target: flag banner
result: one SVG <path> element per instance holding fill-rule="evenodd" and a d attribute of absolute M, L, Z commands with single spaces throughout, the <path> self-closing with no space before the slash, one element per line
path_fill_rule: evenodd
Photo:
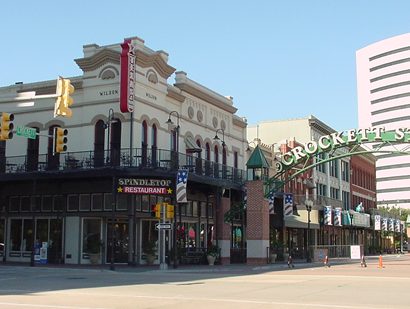
<path fill-rule="evenodd" d="M 335 208 L 334 211 L 334 226 L 342 226 L 342 209 L 340 208 Z"/>
<path fill-rule="evenodd" d="M 186 192 L 187 185 L 188 171 L 186 170 L 179 170 L 177 174 L 176 194 L 177 203 L 186 203 L 187 201 L 187 190 Z"/>
<path fill-rule="evenodd" d="M 379 215 L 375 215 L 374 218 L 374 229 L 377 230 L 381 230 L 381 216 Z"/>
<path fill-rule="evenodd" d="M 269 214 L 274 214 L 274 192 L 272 191 L 270 191 L 268 195 L 269 210 Z"/>
<path fill-rule="evenodd" d="M 332 207 L 330 206 L 324 206 L 324 225 L 332 225 Z"/>
<path fill-rule="evenodd" d="M 382 218 L 382 229 L 383 231 L 387 231 L 388 229 L 388 225 L 387 218 Z"/>
<path fill-rule="evenodd" d="M 401 220 L 397 219 L 395 221 L 395 232 L 400 232 L 400 221 Z"/>
<path fill-rule="evenodd" d="M 293 194 L 284 194 L 284 216 L 291 216 L 293 213 Z"/>
<path fill-rule="evenodd" d="M 390 231 L 394 231 L 394 220 L 393 218 L 389 218 L 388 223 L 388 230 Z"/>

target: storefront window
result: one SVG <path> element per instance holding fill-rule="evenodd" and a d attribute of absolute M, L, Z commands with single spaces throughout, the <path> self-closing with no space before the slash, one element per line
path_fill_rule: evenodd
<path fill-rule="evenodd" d="M 0 255 L 1 257 L 4 253 L 5 240 L 4 237 L 4 229 L 5 225 L 4 224 L 4 220 L 0 220 Z"/>
<path fill-rule="evenodd" d="M 90 219 L 87 218 L 83 219 L 83 224 L 82 235 L 83 243 L 82 245 L 83 253 L 99 253 L 101 248 L 100 249 L 101 239 L 101 220 L 99 219 Z"/>
<path fill-rule="evenodd" d="M 237 227 L 233 226 L 232 229 L 232 247 L 235 248 L 241 248 L 242 246 L 242 236 L 243 234 L 242 229 L 241 227 Z"/>
<path fill-rule="evenodd" d="M 22 220 L 20 219 L 12 219 L 10 225 L 10 251 L 20 251 L 21 249 L 21 242 L 22 228 L 21 230 L 22 224 Z"/>
<path fill-rule="evenodd" d="M 38 219 L 37 221 L 36 238 L 40 243 L 44 242 L 48 242 L 48 227 L 49 229 L 48 219 Z"/>
<path fill-rule="evenodd" d="M 153 247 L 158 248 L 158 232 L 155 228 L 155 223 L 156 225 L 157 221 L 149 220 L 146 220 L 142 221 L 142 229 L 141 233 L 142 237 L 141 242 L 142 259 L 146 260 L 146 255 L 144 251 L 144 249 L 148 250 L 148 248 L 152 248 Z"/>
<path fill-rule="evenodd" d="M 25 251 L 32 251 L 33 249 L 34 226 L 33 221 L 32 219 L 24 219 L 23 222 L 23 245 L 22 250 Z"/>

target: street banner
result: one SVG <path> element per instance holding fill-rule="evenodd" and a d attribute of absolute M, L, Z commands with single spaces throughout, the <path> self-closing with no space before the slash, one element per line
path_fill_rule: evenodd
<path fill-rule="evenodd" d="M 386 218 L 382 218 L 382 229 L 383 231 L 387 231 L 388 229 L 388 224 L 387 220 L 389 219 Z"/>
<path fill-rule="evenodd" d="M 377 230 L 381 230 L 381 216 L 379 215 L 375 215 L 374 218 L 374 229 Z"/>
<path fill-rule="evenodd" d="M 394 220 L 393 218 L 389 218 L 388 221 L 388 230 L 390 231 L 394 231 Z"/>
<path fill-rule="evenodd" d="M 293 215 L 293 194 L 284 194 L 284 217 Z"/>
<path fill-rule="evenodd" d="M 342 226 L 342 209 L 338 207 L 334 209 L 334 226 Z"/>
<path fill-rule="evenodd" d="M 395 221 L 395 232 L 400 232 L 400 221 L 401 220 L 397 219 Z"/>
<path fill-rule="evenodd" d="M 177 174 L 176 191 L 177 199 L 177 203 L 187 203 L 187 185 L 188 171 L 186 170 L 179 170 Z"/>
<path fill-rule="evenodd" d="M 324 206 L 324 225 L 332 225 L 332 207 L 330 206 Z"/>
<path fill-rule="evenodd" d="M 268 196 L 269 210 L 269 214 L 274 214 L 274 194 L 273 190 L 269 192 Z"/>

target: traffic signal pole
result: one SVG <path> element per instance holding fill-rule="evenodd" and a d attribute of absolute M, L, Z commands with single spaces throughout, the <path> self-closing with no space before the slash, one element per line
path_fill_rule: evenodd
<path fill-rule="evenodd" d="M 166 245 L 165 236 L 165 229 L 161 228 L 159 229 L 160 237 L 160 244 L 161 248 L 160 253 L 160 268 L 161 270 L 165 270 L 168 269 L 168 266 L 165 260 Z M 160 220 L 161 223 L 165 223 L 166 219 L 167 208 L 167 204 L 163 203 L 161 203 L 162 216 L 162 220 Z"/>

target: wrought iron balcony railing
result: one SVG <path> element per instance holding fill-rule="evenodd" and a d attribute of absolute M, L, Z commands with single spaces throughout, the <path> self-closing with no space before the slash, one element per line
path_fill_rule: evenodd
<path fill-rule="evenodd" d="M 122 149 L 115 149 L 100 151 L 70 152 L 53 155 L 42 154 L 38 155 L 14 156 L 10 156 L 0 162 L 0 173 L 22 173 L 33 172 L 54 171 L 81 170 L 94 169 L 106 167 L 141 168 L 171 170 L 185 169 L 198 175 L 220 179 L 226 179 L 240 184 L 244 182 L 246 175 L 245 171 L 236 168 L 195 157 L 187 154 L 177 153 L 173 151 L 146 147 L 148 148 Z"/>

